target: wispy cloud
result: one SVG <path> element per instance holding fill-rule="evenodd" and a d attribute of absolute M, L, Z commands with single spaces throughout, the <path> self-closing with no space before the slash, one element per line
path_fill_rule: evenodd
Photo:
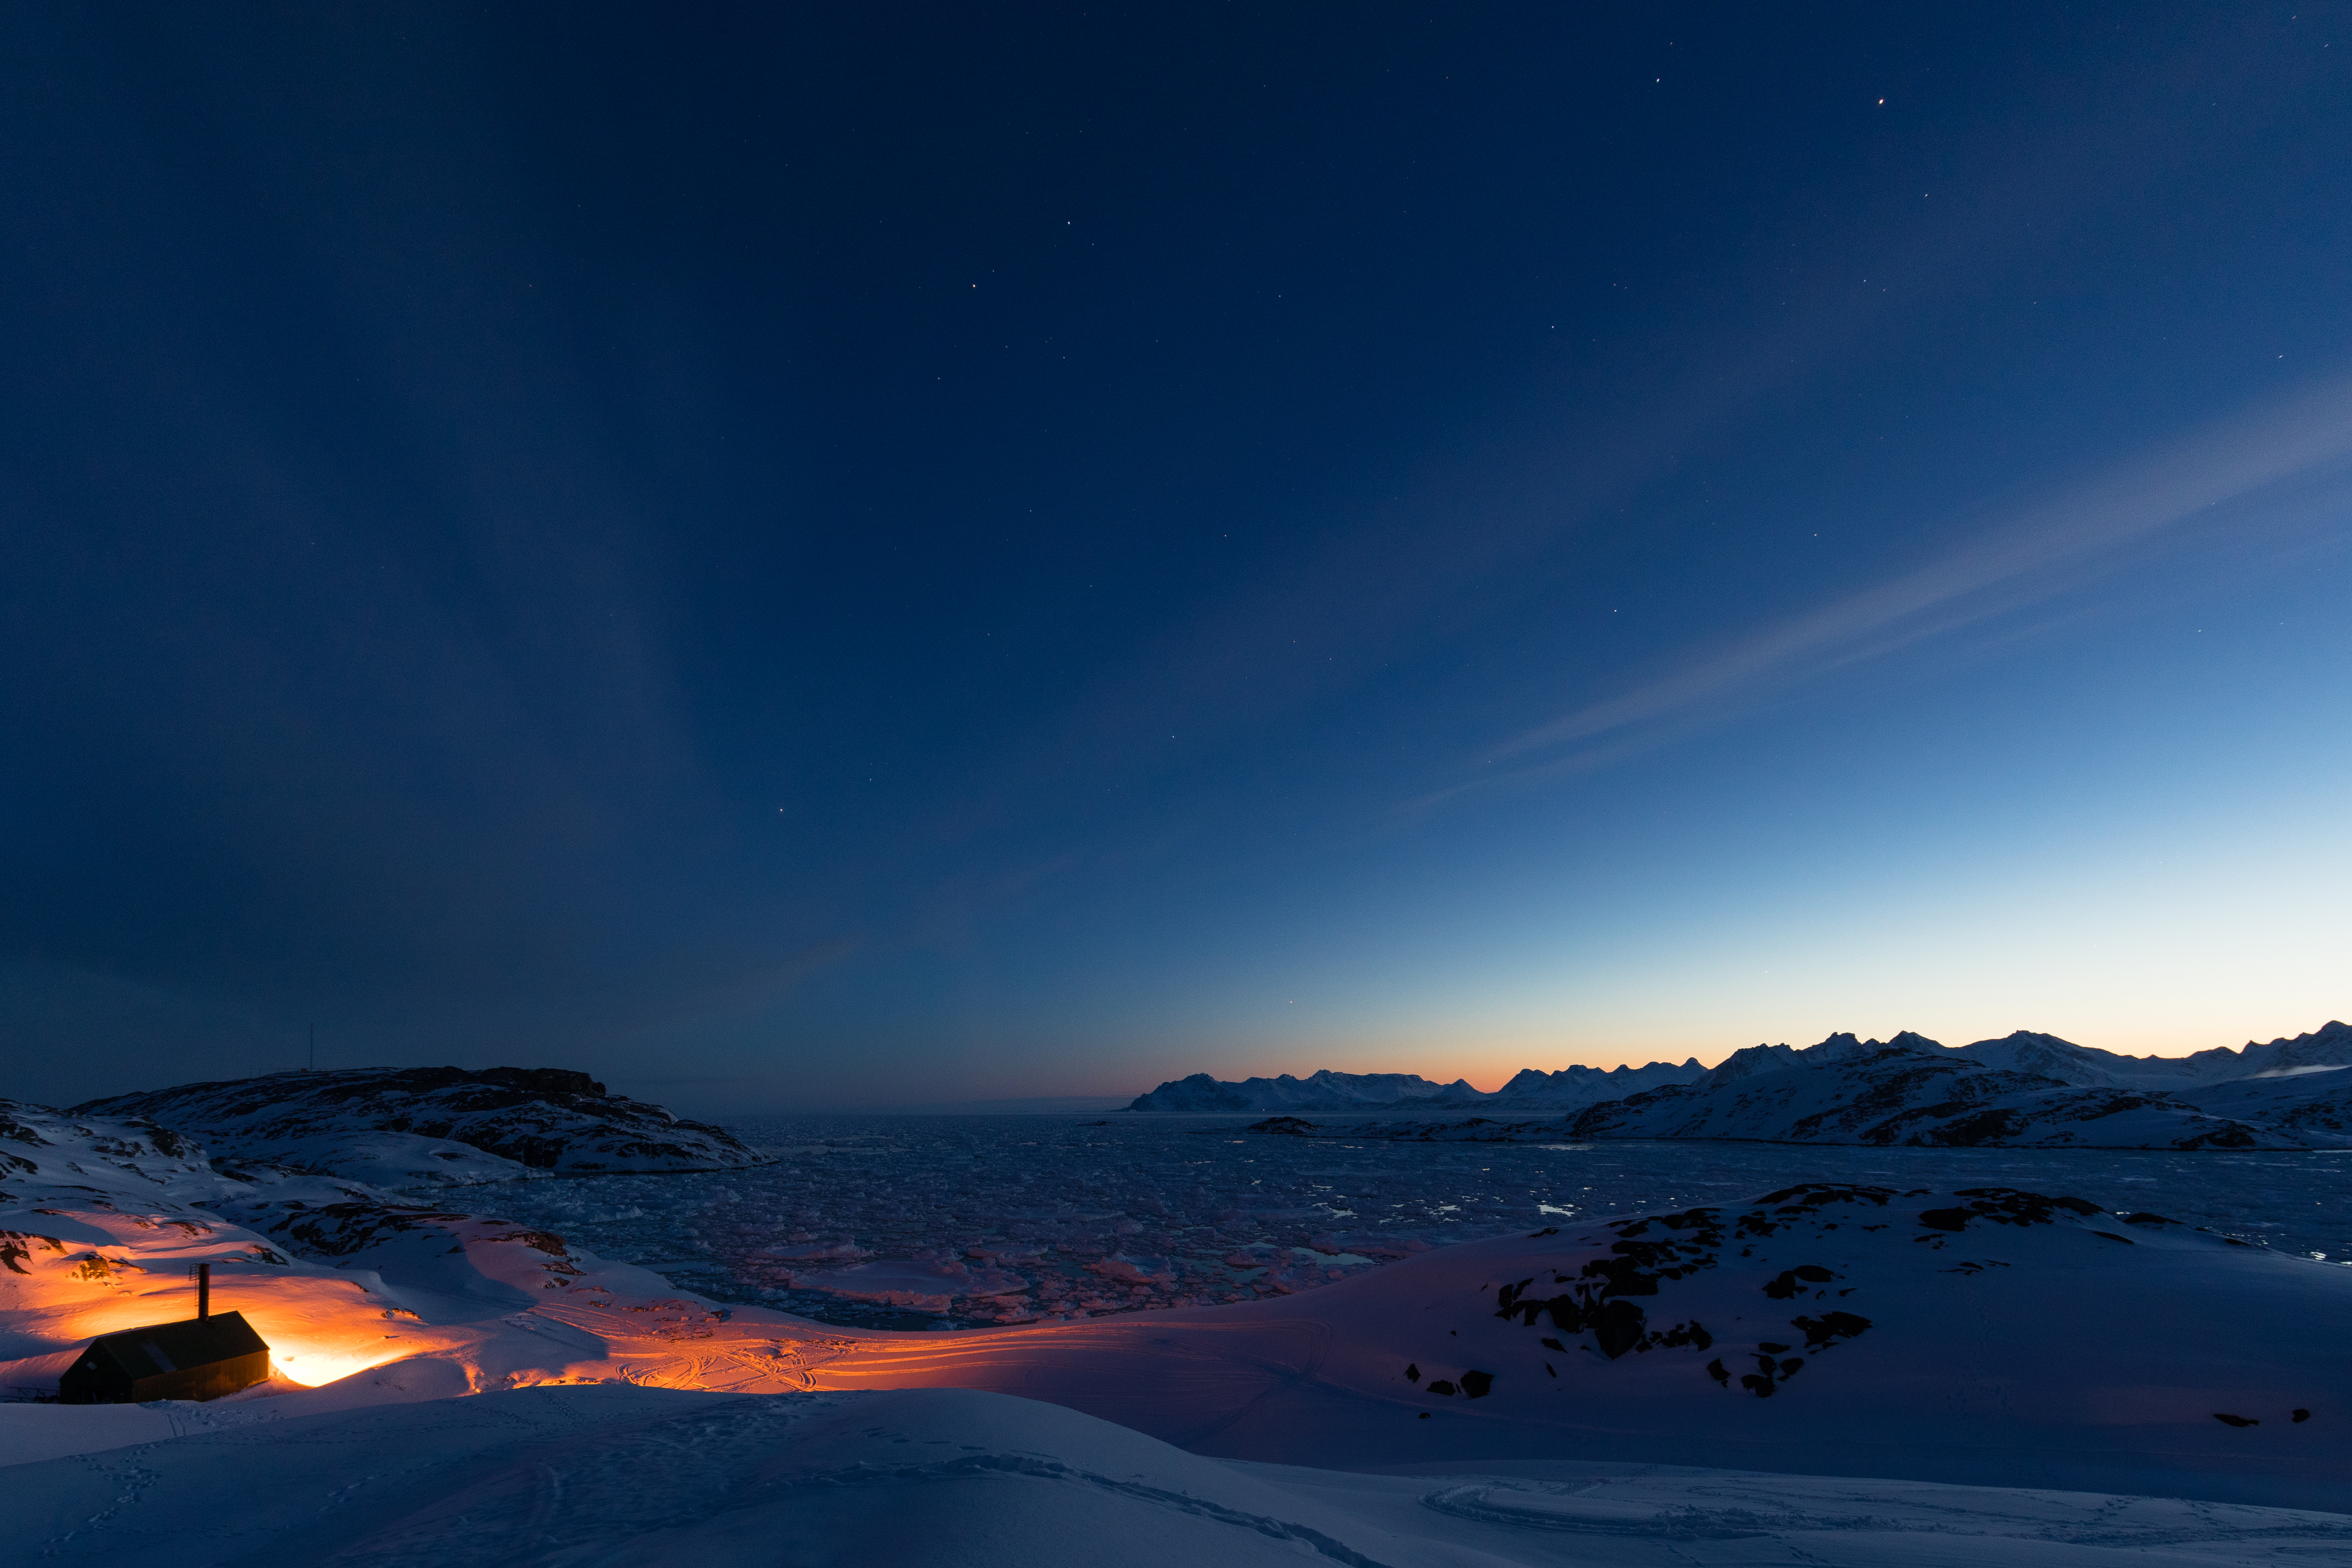
<path fill-rule="evenodd" d="M 2126 463 L 2062 496 L 2024 508 L 1936 561 L 1771 626 L 1677 669 L 1510 736 L 1483 752 L 1491 771 L 1422 799 L 1423 807 L 1467 792 L 1592 768 L 1674 735 L 1736 716 L 1771 692 L 1999 617 L 2117 568 L 2138 548 L 2206 513 L 2322 477 L 2352 462 L 2352 380 L 2342 380 L 2284 403 L 2218 424 Z"/>

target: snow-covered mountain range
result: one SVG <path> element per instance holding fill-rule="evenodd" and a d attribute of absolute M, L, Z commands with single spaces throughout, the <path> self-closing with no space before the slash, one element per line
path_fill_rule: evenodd
<path fill-rule="evenodd" d="M 2135 1057 L 2079 1046 L 2050 1035 L 2025 1031 L 1949 1049 L 1983 1065 L 2034 1074 L 2073 1085 L 2160 1089 L 2178 1089 L 2257 1078 L 2297 1076 L 2352 1067 L 2352 1026 L 2334 1020 L 2315 1031 L 2236 1048 L 2216 1047 L 2179 1058 Z M 1896 1037 L 1932 1046 L 1914 1035 Z"/>
<path fill-rule="evenodd" d="M 614 1095 L 586 1073 L 557 1068 L 494 1068 L 478 1072 L 451 1068 L 289 1072 L 109 1097 L 73 1108 L 75 1116 L 139 1120 L 203 1142 L 214 1158 L 342 1177 L 384 1187 L 455 1186 L 541 1175 L 730 1169 L 758 1163 L 762 1157 L 722 1128 L 679 1119 L 661 1107 Z"/>
<path fill-rule="evenodd" d="M 1879 1146 L 2200 1149 L 2352 1148 L 2352 1027 L 2333 1022 L 2304 1036 L 2185 1058 L 2124 1058 L 2026 1033 L 1954 1049 L 1906 1032 L 1887 1042 L 1839 1034 L 1802 1050 L 1767 1045 L 1741 1050 L 1694 1081 L 1669 1084 L 1557 1116 L 1510 1121 L 1489 1117 L 1354 1124 L 1349 1136 L 1475 1142 L 1543 1142 L 1603 1139 L 1730 1139 Z M 1293 1115 L 1265 1130 L 1304 1133 L 1320 1129 Z M 2161 1075 L 2181 1060 L 2197 1069 Z"/>
<path fill-rule="evenodd" d="M 1617 1100 L 1667 1085 L 1697 1084 L 1760 1072 L 1854 1040 L 1852 1035 L 1835 1035 L 1803 1053 L 1787 1045 L 1761 1045 L 1738 1052 L 1711 1072 L 1696 1058 L 1606 1069 L 1575 1066 L 1553 1072 L 1525 1068 L 1495 1092 L 1480 1091 L 1461 1079 L 1444 1085 L 1410 1073 L 1353 1074 L 1325 1069 L 1300 1079 L 1288 1074 L 1223 1082 L 1203 1072 L 1164 1083 L 1132 1100 L 1128 1110 L 1141 1112 L 1215 1113 L 1341 1111 L 1377 1109 L 1524 1112 L 1567 1110 Z M 2217 1047 L 2181 1058 L 2135 1057 L 2073 1044 L 2055 1036 L 2021 1030 L 2006 1037 L 1950 1047 L 1906 1030 L 1885 1044 L 1948 1055 L 1969 1064 L 2032 1075 L 2064 1085 L 2175 1090 L 2260 1077 L 2297 1077 L 2352 1066 L 2352 1027 L 2333 1022 L 2310 1034 L 2234 1048 Z"/>
<path fill-rule="evenodd" d="M 1287 1074 L 1226 1083 L 1203 1073 L 1167 1082 L 1132 1100 L 1129 1110 L 1149 1112 L 1219 1113 L 1390 1109 L 1542 1110 L 1569 1109 L 1624 1097 L 1660 1085 L 1698 1080 L 1707 1071 L 1694 1058 L 1679 1065 L 1654 1061 L 1638 1068 L 1627 1066 L 1604 1070 L 1579 1065 L 1552 1072 L 1524 1068 L 1496 1092 L 1480 1091 L 1461 1079 L 1443 1085 L 1413 1074 L 1317 1071 L 1303 1079 Z"/>

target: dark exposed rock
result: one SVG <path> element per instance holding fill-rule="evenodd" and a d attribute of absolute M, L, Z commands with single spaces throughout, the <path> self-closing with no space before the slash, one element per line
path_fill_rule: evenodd
<path fill-rule="evenodd" d="M 1763 1293 L 1775 1300 L 1790 1300 L 1801 1294 L 1811 1285 L 1832 1282 L 1837 1278 L 1829 1268 L 1817 1265 L 1801 1265 L 1783 1272 L 1762 1287 Z"/>
<path fill-rule="evenodd" d="M 1467 1397 L 1475 1399 L 1486 1396 L 1492 1389 L 1495 1374 L 1484 1371 L 1469 1370 L 1461 1374 L 1460 1384 L 1463 1392 Z"/>
<path fill-rule="evenodd" d="M 1652 1336 L 1636 1349 L 1646 1351 L 1654 1345 L 1659 1348 L 1676 1348 L 1688 1345 L 1702 1351 L 1712 1347 L 1713 1336 L 1696 1319 L 1675 1326 L 1664 1331 Z"/>
<path fill-rule="evenodd" d="M 1640 1345 L 1646 1331 L 1645 1314 L 1630 1300 L 1617 1300 L 1606 1302 L 1592 1315 L 1590 1326 L 1597 1346 L 1604 1355 L 1613 1361 Z"/>
<path fill-rule="evenodd" d="M 1986 1187 L 1958 1190 L 1954 1195 L 1971 1199 L 1967 1206 L 1933 1209 L 1919 1214 L 1920 1224 L 1934 1229 L 1951 1232 L 1962 1231 L 1972 1219 L 2019 1226 L 2052 1224 L 2060 1209 L 2087 1217 L 2104 1215 L 2105 1211 L 2084 1199 L 2070 1196 L 2050 1196 L 2017 1189 Z"/>
<path fill-rule="evenodd" d="M 2260 1425 L 2259 1418 L 2252 1418 L 2232 1414 L 2214 1413 L 2213 1418 L 2231 1427 L 2242 1428 Z"/>
<path fill-rule="evenodd" d="M 1808 1348 L 1816 1351 L 1825 1348 L 1838 1339 L 1856 1337 L 1872 1326 L 1870 1320 L 1849 1312 L 1832 1310 L 1817 1318 L 1802 1316 L 1790 1320 L 1790 1325 L 1805 1334 Z"/>
<path fill-rule="evenodd" d="M 1293 1116 L 1274 1116 L 1249 1126 L 1245 1131 L 1257 1133 L 1302 1136 L 1310 1135 L 1318 1131 L 1317 1123 Z"/>
<path fill-rule="evenodd" d="M 1785 1212 L 1812 1213 L 1833 1204 L 1866 1203 L 1882 1208 L 1897 1196 L 1918 1195 L 1915 1193 L 1899 1193 L 1890 1188 L 1843 1183 L 1807 1183 L 1769 1194 L 1757 1200 L 1759 1205 L 1771 1205 Z"/>
<path fill-rule="evenodd" d="M 2053 1223 L 2056 1210 L 2063 1210 L 2089 1218 L 2105 1214 L 2097 1205 L 2073 1195 L 2046 1195 L 2019 1189 L 1983 1187 L 1956 1190 L 1955 1195 L 1972 1199 L 1970 1209 L 2000 1223 L 2017 1225 L 2040 1225 Z"/>

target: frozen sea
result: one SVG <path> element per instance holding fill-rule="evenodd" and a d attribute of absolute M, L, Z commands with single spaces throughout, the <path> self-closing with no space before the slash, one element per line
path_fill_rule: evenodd
<path fill-rule="evenodd" d="M 939 1328 L 1054 1320 L 1232 1301 L 1309 1289 L 1433 1247 L 1578 1218 L 1736 1201 L 1804 1181 L 1847 1181 L 1903 1187 L 2011 1186 L 2084 1197 L 2118 1212 L 2150 1211 L 2282 1250 L 2352 1264 L 2352 1152 L 2210 1152 L 1892 1150 L 1728 1142 L 1607 1142 L 1560 1145 L 1436 1144 L 1249 1134 L 1251 1117 L 1024 1116 L 813 1116 L 734 1122 L 731 1130 L 777 1160 L 751 1171 L 541 1181 L 500 1191 L 497 1209 L 609 1258 L 639 1263 L 700 1294 L 859 1327 Z"/>

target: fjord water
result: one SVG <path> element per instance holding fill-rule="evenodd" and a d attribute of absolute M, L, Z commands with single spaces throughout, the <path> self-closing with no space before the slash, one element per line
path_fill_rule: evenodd
<path fill-rule="evenodd" d="M 1586 1217 L 1730 1203 L 1802 1182 L 1852 1182 L 1900 1188 L 2004 1186 L 2084 1197 L 2118 1213 L 2152 1212 L 2284 1252 L 2352 1264 L 2352 1152 L 2202 1152 L 1874 1149 L 1710 1142 L 1603 1142 L 1586 1144 L 1431 1144 L 1248 1133 L 1249 1117 L 803 1116 L 735 1122 L 733 1131 L 778 1158 L 756 1169 L 691 1174 L 622 1175 L 513 1184 L 498 1194 L 499 1209 L 606 1258 L 638 1263 L 720 1301 L 766 1304 L 829 1321 L 872 1326 L 950 1326 L 1222 1302 L 1310 1289 L 1428 1247 Z M 995 1295 L 958 1299 L 943 1312 L 804 1287 L 811 1273 L 870 1259 L 912 1259 L 973 1273 Z"/>

